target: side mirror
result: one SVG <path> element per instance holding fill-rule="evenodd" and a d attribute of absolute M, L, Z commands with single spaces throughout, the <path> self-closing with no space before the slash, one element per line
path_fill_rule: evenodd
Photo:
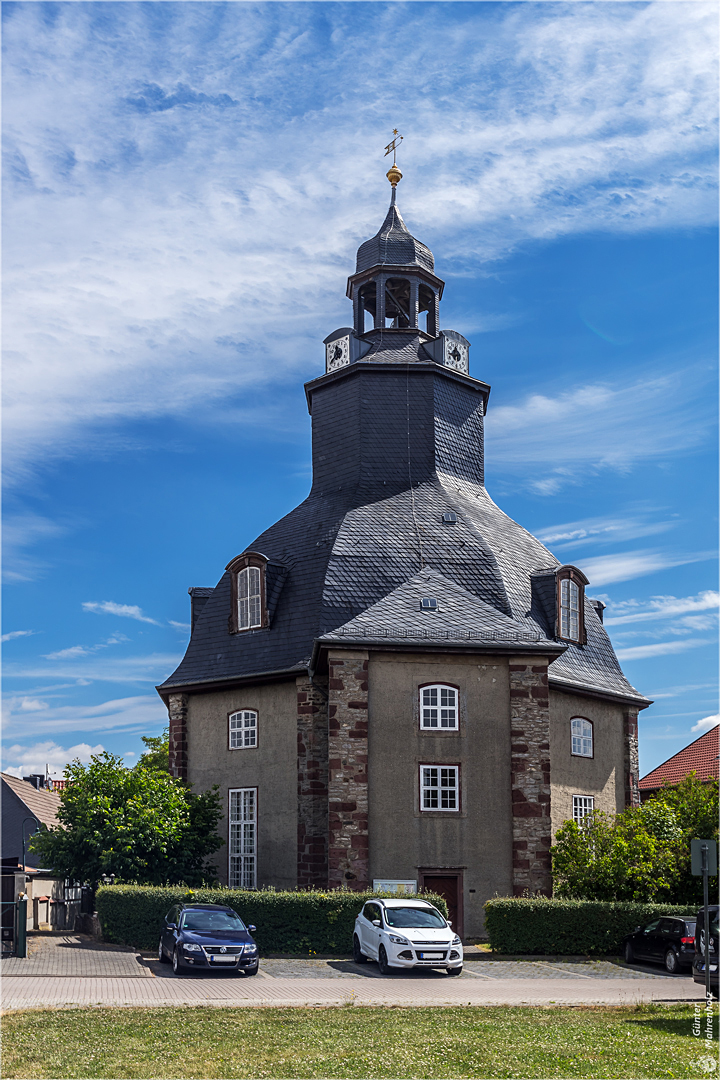
<path fill-rule="evenodd" d="M 166 928 L 169 929 L 177 929 L 177 924 L 173 922 L 169 922 L 167 923 L 166 924 Z"/>
<path fill-rule="evenodd" d="M 254 933 L 256 930 L 256 926 L 251 924 L 248 924 L 247 928 L 250 933 Z"/>
<path fill-rule="evenodd" d="M 381 921 L 379 919 L 375 919 L 373 920 L 372 921 L 372 925 L 378 927 L 382 926 L 381 925 Z"/>

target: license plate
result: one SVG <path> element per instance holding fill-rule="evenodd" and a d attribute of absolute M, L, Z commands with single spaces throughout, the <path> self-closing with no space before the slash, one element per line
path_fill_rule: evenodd
<path fill-rule="evenodd" d="M 235 963 L 237 958 L 234 956 L 210 956 L 210 962 L 213 963 L 222 964 Z"/>
<path fill-rule="evenodd" d="M 420 958 L 425 960 L 436 959 L 442 959 L 444 954 L 441 952 L 423 952 L 420 954 Z"/>

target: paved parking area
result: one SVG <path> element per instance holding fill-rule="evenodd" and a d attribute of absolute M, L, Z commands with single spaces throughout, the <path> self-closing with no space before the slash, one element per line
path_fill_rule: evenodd
<path fill-rule="evenodd" d="M 168 965 L 161 965 L 152 954 L 140 954 L 126 948 L 102 944 L 80 935 L 31 938 L 28 960 L 7 958 L 2 961 L 4 1009 L 79 1005 L 248 1005 L 366 1005 L 629 1004 L 653 1001 L 702 1000 L 704 991 L 687 975 L 670 976 L 660 968 L 626 966 L 605 960 L 494 960 L 470 950 L 461 977 L 449 978 L 443 971 L 420 969 L 381 976 L 375 963 L 357 965 L 350 959 L 264 959 L 257 977 L 246 977 L 233 972 L 196 972 L 178 979 Z"/>
<path fill-rule="evenodd" d="M 122 946 L 102 943 L 86 935 L 78 934 L 54 935 L 28 935 L 28 955 L 26 959 L 7 957 L 2 959 L 0 968 L 3 978 L 10 976 L 23 977 L 41 977 L 56 976 L 79 977 L 152 978 L 152 972 L 135 950 Z"/>

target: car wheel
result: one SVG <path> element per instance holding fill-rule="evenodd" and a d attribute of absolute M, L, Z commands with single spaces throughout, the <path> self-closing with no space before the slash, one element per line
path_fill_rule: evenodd
<path fill-rule="evenodd" d="M 629 941 L 625 945 L 624 954 L 626 963 L 630 964 L 634 962 L 635 958 L 634 950 Z"/>
<path fill-rule="evenodd" d="M 180 959 L 178 953 L 177 947 L 173 948 L 172 961 L 172 965 L 173 973 L 178 976 L 183 974 L 181 967 Z"/>
<path fill-rule="evenodd" d="M 665 968 L 669 973 L 674 974 L 678 972 L 680 967 L 677 955 L 674 950 L 671 948 L 667 950 L 665 957 Z"/>
<path fill-rule="evenodd" d="M 450 976 L 457 976 L 461 975 L 463 970 L 462 966 L 452 968 L 448 968 L 446 973 Z"/>
<path fill-rule="evenodd" d="M 363 964 L 367 962 L 368 958 L 362 953 L 359 940 L 357 935 L 354 935 L 353 940 L 353 959 L 356 964 Z"/>
<path fill-rule="evenodd" d="M 159 943 L 158 950 L 158 954 L 157 958 L 160 963 L 165 964 L 169 962 L 167 957 L 165 954 L 162 943 L 162 938 Z"/>
<path fill-rule="evenodd" d="M 387 960 L 387 954 L 384 946 L 380 945 L 378 953 L 378 967 L 381 974 L 386 975 L 391 973 L 392 969 Z"/>

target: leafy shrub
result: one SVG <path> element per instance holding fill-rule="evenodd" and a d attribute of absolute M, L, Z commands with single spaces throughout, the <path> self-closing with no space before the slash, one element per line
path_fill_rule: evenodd
<path fill-rule="evenodd" d="M 508 954 L 581 955 L 622 953 L 624 936 L 662 916 L 693 914 L 698 908 L 654 903 L 592 901 L 538 898 L 494 898 L 485 904 L 485 923 L 493 951 Z"/>
<path fill-rule="evenodd" d="M 258 930 L 254 935 L 261 951 L 301 954 L 316 953 L 346 953 L 351 950 L 354 921 L 366 899 L 392 895 L 381 893 L 334 891 L 285 892 L 270 890 L 248 891 L 220 888 L 198 888 L 191 890 L 182 886 L 148 886 L 115 885 L 99 888 L 96 897 L 96 904 L 104 939 L 145 950 L 156 950 L 164 918 L 171 907 L 180 902 L 216 903 L 232 907 L 247 924 L 255 924 Z M 430 900 L 447 917 L 447 905 L 442 897 L 425 892 L 422 898 Z"/>
<path fill-rule="evenodd" d="M 557 897 L 604 901 L 652 901 L 656 903 L 697 904 L 702 903 L 702 879 L 691 875 L 690 845 L 693 837 L 718 839 L 718 781 L 701 782 L 693 772 L 676 785 L 664 787 L 639 807 L 630 807 L 617 814 L 595 813 L 584 818 L 580 824 L 568 820 L 559 828 L 551 851 L 553 866 L 554 893 Z M 715 878 L 710 887 L 715 893 L 718 884 Z"/>

